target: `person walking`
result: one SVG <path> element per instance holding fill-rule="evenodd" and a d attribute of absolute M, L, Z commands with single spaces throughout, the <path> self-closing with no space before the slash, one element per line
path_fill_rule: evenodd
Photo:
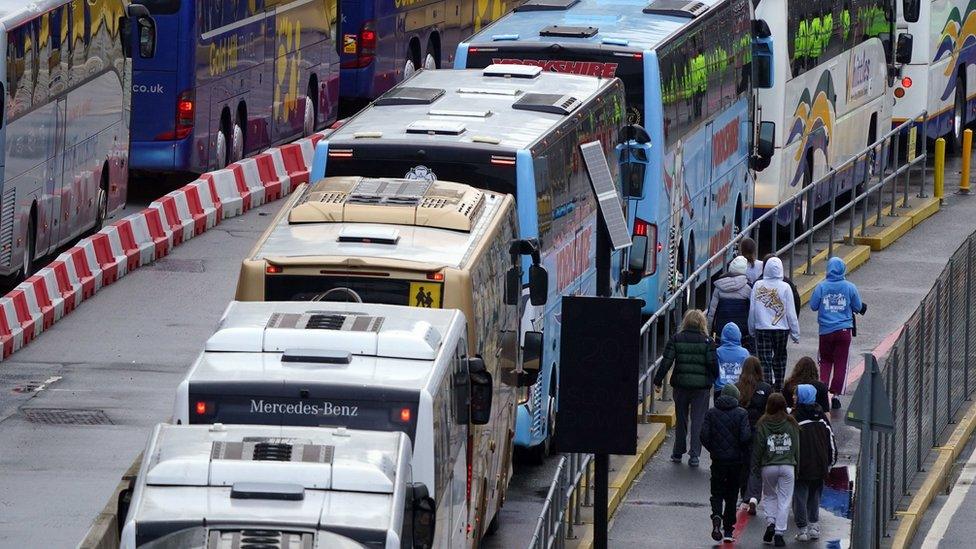
<path fill-rule="evenodd" d="M 743 368 L 736 386 L 740 393 L 740 405 L 746 409 L 753 440 L 755 437 L 756 425 L 760 417 L 764 414 L 768 398 L 772 393 L 772 387 L 763 380 L 763 371 L 760 361 L 754 356 L 750 356 L 743 362 Z M 751 452 L 746 458 L 740 480 L 740 490 L 743 504 L 747 506 L 750 515 L 756 515 L 758 502 L 761 496 L 761 479 L 758 468 L 751 467 Z"/>
<path fill-rule="evenodd" d="M 753 441 L 752 465 L 760 470 L 762 478 L 762 504 L 767 526 L 762 539 L 767 544 L 771 542 L 778 547 L 786 546 L 784 536 L 787 530 L 789 513 L 794 491 L 795 471 L 800 451 L 799 430 L 796 420 L 786 413 L 786 401 L 780 393 L 773 393 L 768 399 L 765 414 L 758 420 L 756 436 Z"/>
<path fill-rule="evenodd" d="M 708 326 L 713 337 L 719 334 L 728 322 L 734 322 L 738 327 L 742 336 L 742 346 L 748 350 L 752 355 L 755 351 L 752 339 L 748 334 L 748 321 L 751 293 L 751 284 L 746 275 L 748 262 L 744 256 L 736 256 L 729 265 L 728 272 L 718 278 L 715 282 L 707 314 Z"/>
<path fill-rule="evenodd" d="M 837 450 L 830 422 L 820 405 L 815 401 L 816 389 L 811 384 L 800 384 L 797 388 L 797 405 L 792 414 L 798 423 L 800 448 L 793 500 L 793 512 L 796 525 L 799 531 L 796 537 L 797 541 L 817 540 L 820 536 L 819 517 L 819 508 L 824 482 L 837 458 Z"/>
<path fill-rule="evenodd" d="M 659 391 L 668 372 L 673 367 L 671 385 L 674 389 L 673 399 L 676 411 L 675 439 L 671 459 L 673 463 L 680 463 L 686 451 L 689 455 L 688 466 L 698 467 L 700 462 L 701 445 L 700 432 L 709 401 L 710 390 L 719 374 L 714 343 L 707 333 L 707 325 L 704 313 L 696 308 L 685 312 L 679 331 L 666 344 L 661 364 L 654 377 L 654 385 Z"/>
<path fill-rule="evenodd" d="M 816 391 L 816 395 L 815 400 L 825 412 L 830 410 L 830 404 L 828 396 L 828 389 L 825 383 L 820 381 L 819 372 L 816 362 L 810 356 L 804 356 L 799 359 L 794 366 L 789 376 L 784 384 L 783 395 L 787 403 L 787 408 L 793 408 L 797 405 L 795 395 L 797 387 L 802 384 L 808 384 L 813 386 Z"/>
<path fill-rule="evenodd" d="M 718 375 L 714 383 L 714 398 L 717 402 L 723 387 L 730 384 L 735 384 L 738 380 L 742 370 L 743 363 L 750 354 L 741 344 L 741 333 L 738 326 L 732 322 L 728 322 L 722 330 L 721 343 L 716 350 L 716 355 L 718 363 Z"/>
<path fill-rule="evenodd" d="M 798 318 L 802 309 L 801 299 L 797 287 L 788 274 L 784 272 L 783 280 L 790 288 L 794 298 L 794 307 Z M 763 259 L 763 263 L 767 263 L 771 258 L 776 257 L 775 254 L 767 254 Z"/>
<path fill-rule="evenodd" d="M 740 394 L 735 384 L 728 384 L 723 387 L 714 407 L 706 412 L 701 433 L 701 443 L 709 452 L 711 460 L 710 498 L 712 527 L 711 536 L 714 541 L 734 542 L 734 527 L 736 520 L 736 502 L 739 490 L 739 482 L 741 469 L 749 454 L 752 435 L 746 410 L 739 405 Z"/>
<path fill-rule="evenodd" d="M 786 346 L 788 336 L 795 343 L 799 343 L 800 329 L 794 305 L 794 297 L 790 286 L 783 281 L 783 268 L 781 260 L 777 257 L 772 257 L 765 263 L 763 279 L 756 282 L 752 289 L 749 319 L 749 332 L 755 339 L 757 353 L 764 369 L 764 377 L 778 392 L 784 381 L 787 358 Z"/>
<path fill-rule="evenodd" d="M 747 261 L 746 275 L 751 286 L 753 284 L 763 276 L 764 262 L 757 260 L 758 247 L 756 243 L 753 239 L 746 237 L 739 242 L 739 254 L 744 257 Z"/>
<path fill-rule="evenodd" d="M 832 395 L 831 404 L 833 409 L 839 409 L 841 405 L 837 395 L 843 394 L 846 382 L 848 356 L 851 342 L 854 313 L 863 314 L 866 310 L 856 286 L 845 279 L 846 265 L 840 257 L 832 257 L 828 260 L 826 279 L 815 287 L 810 302 L 810 309 L 818 313 L 819 339 L 819 348 L 818 352 L 820 380 L 829 384 L 829 390 Z"/>

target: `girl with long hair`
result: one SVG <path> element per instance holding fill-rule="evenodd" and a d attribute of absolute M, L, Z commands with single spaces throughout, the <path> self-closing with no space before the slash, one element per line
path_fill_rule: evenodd
<path fill-rule="evenodd" d="M 747 412 L 753 439 L 756 435 L 756 423 L 765 411 L 767 400 L 772 392 L 772 387 L 764 381 L 763 370 L 760 361 L 754 356 L 750 356 L 743 362 L 743 369 L 736 385 L 740 393 L 740 404 Z M 740 481 L 740 490 L 743 504 L 747 506 L 750 515 L 756 514 L 762 486 L 759 470 L 751 467 L 751 455 L 746 457 Z"/>
<path fill-rule="evenodd" d="M 824 383 L 820 381 L 819 370 L 816 361 L 809 356 L 805 356 L 800 358 L 794 366 L 790 376 L 785 380 L 783 391 L 783 395 L 789 408 L 796 408 L 796 389 L 799 385 L 806 384 L 812 385 L 816 390 L 816 397 L 815 402 L 820 406 L 823 411 L 829 413 L 830 407 L 827 387 Z"/>

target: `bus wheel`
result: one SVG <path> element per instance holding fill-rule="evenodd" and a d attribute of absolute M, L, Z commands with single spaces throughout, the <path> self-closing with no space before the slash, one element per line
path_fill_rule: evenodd
<path fill-rule="evenodd" d="M 229 149 L 228 138 L 223 129 L 217 131 L 215 150 L 215 163 L 218 168 L 223 168 L 228 164 L 227 160 L 228 150 Z"/>
<path fill-rule="evenodd" d="M 500 526 L 499 521 L 500 510 L 497 510 L 493 519 L 489 523 L 485 531 L 485 536 L 494 536 L 498 531 Z"/>
<path fill-rule="evenodd" d="M 25 243 L 22 263 L 22 267 L 20 279 L 25 279 L 34 273 L 34 258 L 36 247 L 36 210 L 32 208 L 27 229 L 25 236 L 26 241 Z"/>
<path fill-rule="evenodd" d="M 107 205 L 108 183 L 109 176 L 107 163 L 103 168 L 102 173 L 101 180 L 96 197 L 96 218 L 92 233 L 99 231 L 102 227 L 107 216 L 108 203 Z"/>
<path fill-rule="evenodd" d="M 230 155 L 227 164 L 241 160 L 243 158 L 244 142 L 244 137 L 242 129 L 239 122 L 235 122 L 232 130 L 233 134 Z"/>
<path fill-rule="evenodd" d="M 437 69 L 437 62 L 432 53 L 428 52 L 425 57 L 423 63 L 423 68 L 426 70 L 432 70 Z"/>
<path fill-rule="evenodd" d="M 948 141 L 949 148 L 951 152 L 956 153 L 960 152 L 963 133 L 965 126 L 965 115 L 966 95 L 965 84 L 962 77 L 958 77 L 956 81 L 955 96 L 953 111 L 953 127 L 950 133 Z"/>

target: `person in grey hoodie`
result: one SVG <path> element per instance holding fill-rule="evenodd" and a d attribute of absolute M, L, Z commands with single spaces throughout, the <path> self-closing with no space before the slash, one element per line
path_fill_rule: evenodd
<path fill-rule="evenodd" d="M 742 256 L 736 256 L 729 265 L 728 272 L 716 280 L 707 313 L 707 319 L 713 339 L 722 332 L 727 323 L 732 322 L 738 327 L 742 336 L 741 344 L 751 355 L 755 353 L 754 345 L 748 331 L 748 320 L 752 287 L 746 275 L 748 260 Z"/>
<path fill-rule="evenodd" d="M 765 263 L 763 278 L 755 283 L 752 289 L 748 324 L 749 333 L 754 337 L 758 357 L 762 363 L 766 380 L 779 392 L 784 382 L 787 359 L 787 337 L 791 338 L 795 343 L 799 343 L 800 329 L 792 291 L 789 285 L 783 281 L 783 266 L 779 257 L 772 257 Z"/>

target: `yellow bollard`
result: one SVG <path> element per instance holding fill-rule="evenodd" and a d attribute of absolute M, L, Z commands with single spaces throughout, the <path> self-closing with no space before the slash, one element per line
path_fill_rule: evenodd
<path fill-rule="evenodd" d="M 962 151 L 961 150 L 962 158 L 961 175 L 958 192 L 961 194 L 969 194 L 970 190 L 970 167 L 973 131 L 969 129 L 966 129 L 963 136 Z"/>
<path fill-rule="evenodd" d="M 934 196 L 941 201 L 944 195 L 945 145 L 945 138 L 937 138 L 935 145 L 934 176 Z"/>

